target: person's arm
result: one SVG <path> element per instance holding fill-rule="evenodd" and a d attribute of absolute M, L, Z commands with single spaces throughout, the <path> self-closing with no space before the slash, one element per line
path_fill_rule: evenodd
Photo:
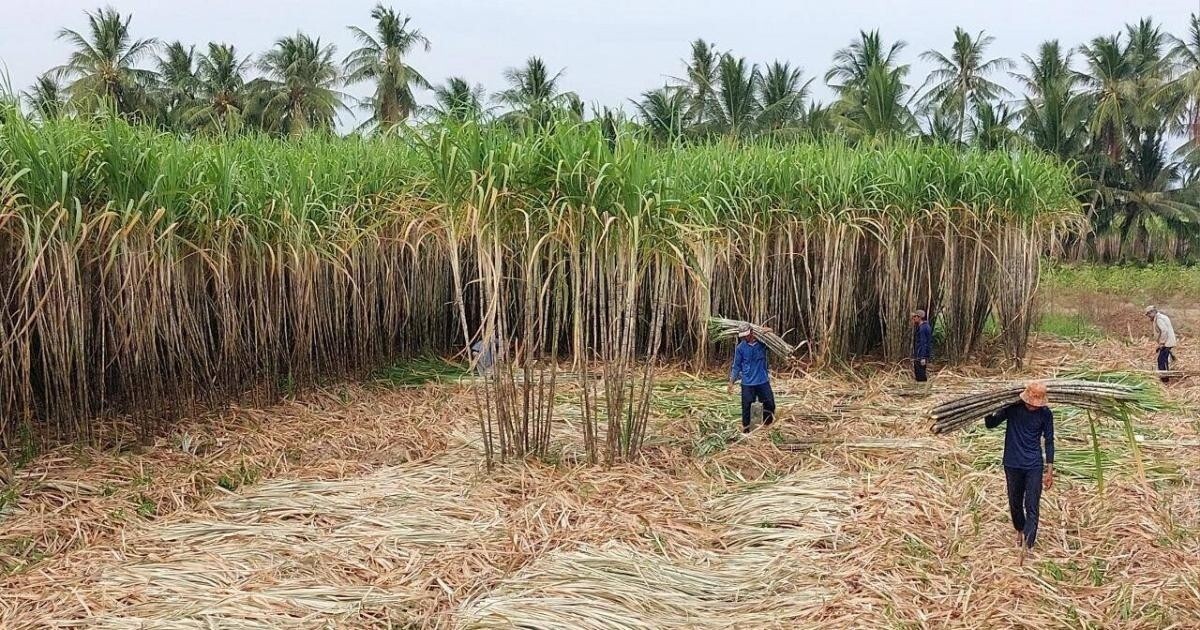
<path fill-rule="evenodd" d="M 1043 485 L 1045 489 L 1050 489 L 1053 484 L 1053 465 L 1055 457 L 1053 411 L 1046 409 L 1047 418 L 1043 428 L 1043 434 L 1045 445 L 1045 464 L 1043 478 Z"/>
<path fill-rule="evenodd" d="M 932 334 L 931 328 L 927 323 L 923 323 L 919 330 L 920 349 L 919 358 L 927 362 L 931 358 Z"/>
<path fill-rule="evenodd" d="M 994 429 L 1007 420 L 1007 413 L 1011 406 L 1007 406 L 991 414 L 984 417 L 986 429 Z"/>
<path fill-rule="evenodd" d="M 1045 459 L 1048 466 L 1052 465 L 1055 459 L 1054 428 L 1053 412 L 1048 409 L 1046 410 L 1047 418 L 1043 428 L 1043 435 L 1045 446 Z"/>
<path fill-rule="evenodd" d="M 742 344 L 740 342 L 735 348 L 734 356 L 729 379 L 730 385 L 735 384 L 738 380 L 741 371 L 743 359 Z"/>

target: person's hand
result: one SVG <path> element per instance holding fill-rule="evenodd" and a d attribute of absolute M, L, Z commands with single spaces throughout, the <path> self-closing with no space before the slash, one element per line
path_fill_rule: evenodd
<path fill-rule="evenodd" d="M 921 359 L 920 360 L 920 365 L 922 366 L 926 366 L 927 364 L 927 360 L 923 358 Z"/>
<path fill-rule="evenodd" d="M 727 392 L 731 395 L 734 391 L 734 382 L 730 381 L 727 386 Z"/>
<path fill-rule="evenodd" d="M 1053 487 L 1053 469 L 1048 467 L 1045 471 L 1043 479 L 1043 487 L 1046 491 Z"/>

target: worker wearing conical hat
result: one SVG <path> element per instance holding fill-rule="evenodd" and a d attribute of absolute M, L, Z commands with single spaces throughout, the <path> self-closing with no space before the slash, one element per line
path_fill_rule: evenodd
<path fill-rule="evenodd" d="M 768 375 L 767 352 L 765 345 L 756 338 L 753 328 L 747 324 L 741 324 L 737 334 L 739 341 L 736 347 L 729 382 L 729 390 L 731 394 L 735 383 L 741 382 L 742 429 L 743 435 L 750 432 L 752 404 L 757 400 L 763 404 L 763 427 L 769 426 L 774 422 L 775 402 Z"/>
<path fill-rule="evenodd" d="M 984 418 L 987 428 L 995 428 L 1007 422 L 1003 458 L 1011 519 L 1016 532 L 1017 543 L 1026 553 L 1034 547 L 1038 531 L 1040 499 L 1043 488 L 1048 490 L 1053 486 L 1054 436 L 1053 415 L 1048 405 L 1046 384 L 1037 381 L 1028 383 L 1020 397 L 1020 401 Z"/>

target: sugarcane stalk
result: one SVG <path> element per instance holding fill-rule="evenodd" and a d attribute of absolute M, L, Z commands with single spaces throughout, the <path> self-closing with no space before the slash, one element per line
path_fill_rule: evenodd
<path fill-rule="evenodd" d="M 1099 491 L 1103 495 L 1105 487 L 1102 456 L 1100 451 L 1097 424 L 1093 413 L 1089 410 L 1087 413 L 1091 438 L 1091 444 Z"/>
<path fill-rule="evenodd" d="M 1155 409 L 1155 403 L 1146 390 L 1129 384 L 1087 381 L 1076 379 L 1052 379 L 1045 382 L 1049 395 L 1055 402 L 1121 418 L 1135 411 L 1149 411 Z M 1022 386 L 1013 385 L 990 391 L 967 395 L 938 405 L 928 413 L 928 419 L 935 421 L 931 429 L 935 433 L 944 433 L 964 427 L 989 413 L 1018 402 Z"/>

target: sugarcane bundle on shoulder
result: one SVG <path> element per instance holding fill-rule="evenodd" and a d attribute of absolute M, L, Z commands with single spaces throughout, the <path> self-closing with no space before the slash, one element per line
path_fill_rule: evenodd
<path fill-rule="evenodd" d="M 715 337 L 729 337 L 742 338 L 741 332 L 747 328 L 753 332 L 757 340 L 762 342 L 769 351 L 780 355 L 789 356 L 795 353 L 800 347 L 805 346 L 805 341 L 796 346 L 790 345 L 770 328 L 739 320 L 713 317 L 709 319 L 709 331 Z"/>
<path fill-rule="evenodd" d="M 1118 383 L 1072 379 L 1050 379 L 1041 382 L 1046 388 L 1048 394 L 1056 403 L 1103 412 L 1130 410 L 1152 411 L 1158 408 L 1153 397 L 1145 385 L 1129 383 Z M 957 430 L 1020 401 L 1020 395 L 1025 388 L 1025 384 L 1015 383 L 992 390 L 969 395 L 946 402 L 932 409 L 927 416 L 933 421 L 932 432 L 942 434 Z"/>

